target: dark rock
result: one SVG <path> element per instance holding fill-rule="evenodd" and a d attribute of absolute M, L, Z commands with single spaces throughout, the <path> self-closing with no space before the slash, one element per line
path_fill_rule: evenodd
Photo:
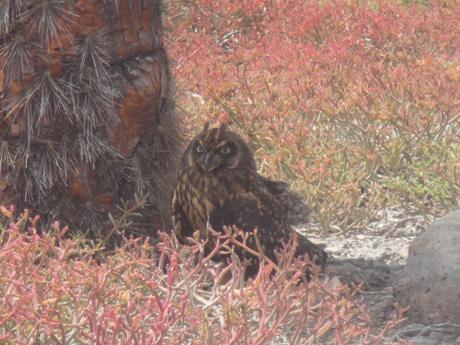
<path fill-rule="evenodd" d="M 451 323 L 460 324 L 460 209 L 435 221 L 429 228 L 410 244 L 407 264 L 396 281 L 394 289 L 396 298 L 401 305 L 410 306 L 409 317 L 411 321 L 427 324 L 440 323 Z"/>

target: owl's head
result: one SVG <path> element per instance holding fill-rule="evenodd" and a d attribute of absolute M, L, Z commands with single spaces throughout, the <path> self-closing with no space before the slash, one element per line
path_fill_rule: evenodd
<path fill-rule="evenodd" d="M 225 125 L 215 128 L 209 128 L 209 123 L 206 123 L 202 132 L 197 135 L 192 141 L 185 153 L 183 163 L 190 167 L 195 167 L 206 173 L 214 173 L 225 170 L 240 169 L 257 169 L 250 149 L 240 136 L 226 129 Z"/>

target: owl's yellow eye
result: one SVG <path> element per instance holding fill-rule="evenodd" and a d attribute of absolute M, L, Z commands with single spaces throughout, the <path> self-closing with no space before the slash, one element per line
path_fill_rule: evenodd
<path fill-rule="evenodd" d="M 202 153 L 204 150 L 203 146 L 199 144 L 198 144 L 195 149 L 197 153 Z"/>
<path fill-rule="evenodd" d="M 226 154 L 230 153 L 230 148 L 228 146 L 224 146 L 220 148 L 220 152 L 224 154 Z"/>

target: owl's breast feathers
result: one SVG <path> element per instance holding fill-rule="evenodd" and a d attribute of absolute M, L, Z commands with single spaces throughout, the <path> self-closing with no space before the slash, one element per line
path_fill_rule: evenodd
<path fill-rule="evenodd" d="M 178 181 L 173 197 L 173 217 L 179 218 L 181 217 L 186 218 L 181 221 L 174 219 L 175 229 L 175 233 L 180 237 L 184 237 L 191 236 L 197 229 L 202 237 L 207 237 L 207 227 L 212 225 L 212 218 L 224 206 L 226 201 L 234 192 L 235 187 L 233 183 L 227 183 L 226 178 L 219 177 L 214 174 L 204 174 L 196 169 L 183 169 L 179 174 Z"/>
<path fill-rule="evenodd" d="M 185 217 L 192 231 L 185 231 L 189 235 L 198 229 L 202 235 L 206 235 L 207 224 L 216 230 L 220 230 L 224 226 L 230 226 L 235 225 L 245 231 L 251 231 L 257 228 L 271 237 L 278 237 L 282 233 L 286 226 L 283 215 L 283 211 L 275 198 L 261 181 L 259 176 L 256 172 L 248 171 L 239 171 L 229 175 L 224 172 L 220 174 L 204 174 L 195 169 L 184 169 L 179 175 L 178 182 L 174 195 L 173 205 L 180 204 Z M 180 235 L 184 235 L 182 229 L 175 229 Z M 276 230 L 277 226 L 281 229 Z"/>

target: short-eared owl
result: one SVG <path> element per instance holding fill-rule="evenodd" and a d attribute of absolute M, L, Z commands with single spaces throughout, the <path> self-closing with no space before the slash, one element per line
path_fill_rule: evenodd
<path fill-rule="evenodd" d="M 248 145 L 236 134 L 226 129 L 224 125 L 218 128 L 210 128 L 207 123 L 202 131 L 193 139 L 183 155 L 173 196 L 172 207 L 173 224 L 175 233 L 181 242 L 187 237 L 192 237 L 195 231 L 199 231 L 202 238 L 206 238 L 208 226 L 217 231 L 222 230 L 223 226 L 234 226 L 245 231 L 251 231 L 257 228 L 258 237 L 265 255 L 276 263 L 274 250 L 281 247 L 283 242 L 288 242 L 292 235 L 296 233 L 287 223 L 286 209 L 281 202 L 284 183 L 270 180 L 257 173 L 255 161 Z M 323 250 L 299 234 L 297 255 L 307 254 L 318 264 L 324 266 L 327 256 Z"/>

